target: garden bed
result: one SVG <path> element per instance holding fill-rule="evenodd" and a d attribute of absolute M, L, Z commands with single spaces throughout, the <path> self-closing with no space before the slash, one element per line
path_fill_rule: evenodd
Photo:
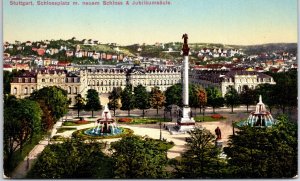
<path fill-rule="evenodd" d="M 93 123 L 96 121 L 83 121 L 77 120 L 79 121 L 64 121 L 62 124 L 62 126 L 78 126 L 80 125 Z"/>
<path fill-rule="evenodd" d="M 226 120 L 226 117 L 223 116 L 219 114 L 214 114 L 210 116 L 204 116 L 204 122 L 212 122 L 217 121 Z M 195 119 L 194 120 L 197 122 L 202 122 L 203 120 L 203 116 L 197 116 L 193 118 Z"/>
<path fill-rule="evenodd" d="M 119 128 L 122 129 L 122 133 L 117 135 L 105 136 L 93 136 L 84 134 L 85 131 L 89 129 L 92 129 L 90 128 L 85 128 L 87 129 L 82 129 L 74 132 L 72 133 L 72 137 L 77 138 L 83 139 L 86 140 L 91 139 L 89 140 L 105 139 L 120 138 L 128 135 L 132 135 L 133 134 L 133 130 L 132 130 L 128 128 Z"/>

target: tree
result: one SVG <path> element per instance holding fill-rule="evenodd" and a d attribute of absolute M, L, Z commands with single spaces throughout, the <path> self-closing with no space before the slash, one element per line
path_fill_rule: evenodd
<path fill-rule="evenodd" d="M 7 71 L 3 71 L 3 90 L 4 94 L 9 94 L 10 92 L 10 84 L 13 78 L 13 74 L 11 72 Z"/>
<path fill-rule="evenodd" d="M 246 127 L 239 128 L 235 135 L 230 136 L 228 146 L 223 149 L 228 158 L 228 164 L 234 178 L 293 178 L 297 173 L 297 152 L 297 125 L 287 120 L 287 118 L 281 116 L 277 121 L 277 123 L 271 127 L 267 128 L 259 128 L 246 126 Z"/>
<path fill-rule="evenodd" d="M 205 90 L 206 89 L 202 89 L 204 88 L 198 86 L 198 88 L 197 86 L 195 91 L 196 95 L 196 99 L 198 102 L 200 108 L 200 112 L 201 112 L 201 108 L 205 109 L 204 108 L 207 103 L 207 94 Z M 203 112 L 203 117 L 204 115 L 204 111 Z"/>
<path fill-rule="evenodd" d="M 36 91 L 35 91 L 30 95 L 29 99 L 32 100 L 37 101 L 40 105 L 44 104 L 43 115 L 45 112 L 49 112 L 49 114 L 53 119 L 54 122 L 49 125 L 48 128 L 50 128 L 62 117 L 68 112 L 69 101 L 67 95 L 67 91 L 63 90 L 63 89 L 56 86 L 48 86 L 50 87 L 45 87 Z"/>
<path fill-rule="evenodd" d="M 231 107 L 231 111 L 233 114 L 233 107 L 238 105 L 239 103 L 239 97 L 238 93 L 234 87 L 233 86 L 229 86 L 229 88 L 225 95 L 225 101 L 226 105 Z"/>
<path fill-rule="evenodd" d="M 143 113 L 143 118 L 145 114 L 145 109 L 149 109 L 150 107 L 149 97 L 150 97 L 149 93 L 146 91 L 146 87 L 142 86 L 143 85 L 138 85 L 138 86 L 134 88 L 134 93 L 135 107 L 139 108 L 137 109 L 142 109 Z"/>
<path fill-rule="evenodd" d="M 32 179 L 38 178 L 41 179 L 69 179 L 73 178 L 90 179 L 104 179 L 113 178 L 113 164 L 112 159 L 107 156 L 101 151 L 103 148 L 103 143 L 96 142 L 84 142 L 84 141 L 72 138 L 66 140 L 61 143 L 51 144 L 46 147 L 38 158 L 35 164 L 26 177 Z"/>
<path fill-rule="evenodd" d="M 4 163 L 5 173 L 7 173 L 11 168 L 12 157 L 14 152 L 19 148 L 21 153 L 23 149 L 23 145 L 27 142 L 31 141 L 34 136 L 39 134 L 41 130 L 41 119 L 42 111 L 38 104 L 34 101 L 26 99 L 17 99 L 13 96 L 6 96 L 4 104 Z"/>
<path fill-rule="evenodd" d="M 132 136 L 123 137 L 120 141 L 114 142 L 110 145 L 113 152 L 112 157 L 116 163 L 114 168 L 115 172 L 116 178 L 127 179 L 146 179 L 165 178 L 165 167 L 167 163 L 167 149 L 162 149 L 156 144 L 154 140 L 147 140 L 142 138 L 134 135 Z"/>
<path fill-rule="evenodd" d="M 221 171 L 221 167 L 224 167 L 225 161 L 219 158 L 220 149 L 214 145 L 215 137 L 208 129 L 196 127 L 195 129 L 188 132 L 191 136 L 187 138 L 187 149 L 182 155 L 181 161 L 175 164 L 176 176 L 178 178 L 186 178 L 190 179 L 203 178 L 218 178 L 222 177 Z"/>
<path fill-rule="evenodd" d="M 206 89 L 207 95 L 207 104 L 213 108 L 213 113 L 215 113 L 215 108 L 223 106 L 224 102 L 224 100 L 220 91 L 215 87 L 209 87 Z"/>
<path fill-rule="evenodd" d="M 162 108 L 164 106 L 165 100 L 166 98 L 162 92 L 162 91 L 159 90 L 159 88 L 155 87 L 151 90 L 150 97 L 150 103 L 152 107 L 157 109 L 157 116 L 158 114 L 158 109 Z"/>
<path fill-rule="evenodd" d="M 75 96 L 76 104 L 74 106 L 75 110 L 76 108 L 78 112 L 78 118 L 79 116 L 79 112 L 85 108 L 85 99 L 80 95 L 82 94 L 77 94 L 76 98 Z"/>
<path fill-rule="evenodd" d="M 248 111 L 248 109 L 249 105 L 254 104 L 257 99 L 256 91 L 252 89 L 251 89 L 246 85 L 244 86 L 243 87 L 242 92 L 240 94 L 240 99 L 241 103 L 246 105 L 247 109 L 247 113 Z"/>
<path fill-rule="evenodd" d="M 92 117 L 94 117 L 93 112 L 96 111 L 101 110 L 102 107 L 100 103 L 99 94 L 96 90 L 92 89 L 89 89 L 87 93 L 87 102 L 85 106 L 85 110 L 90 111 L 92 111 Z"/>
<path fill-rule="evenodd" d="M 169 86 L 165 92 L 166 102 L 166 106 L 168 106 L 174 104 L 178 106 L 181 106 L 182 104 L 182 84 L 175 84 L 170 87 Z"/>
<path fill-rule="evenodd" d="M 297 71 L 291 70 L 291 71 L 276 73 L 267 73 L 269 74 L 273 77 L 275 82 L 276 82 L 276 85 L 273 85 L 273 87 L 272 91 L 274 95 L 275 99 L 274 99 L 276 107 L 277 107 L 282 110 L 283 115 L 284 114 L 287 108 L 293 108 L 297 107 L 297 96 L 298 96 L 297 92 L 298 88 L 297 79 Z"/>
<path fill-rule="evenodd" d="M 128 84 L 124 89 L 121 94 L 121 101 L 122 105 L 121 109 L 124 110 L 128 110 L 128 116 L 130 116 L 130 110 L 134 108 L 134 96 L 132 90 L 132 85 L 130 84 Z"/>
<path fill-rule="evenodd" d="M 120 107 L 119 100 L 120 99 L 122 90 L 121 87 L 113 87 L 113 91 L 110 93 L 109 98 L 108 96 L 109 101 L 108 105 L 109 109 L 113 109 L 114 113 L 114 117 L 115 115 L 116 108 L 117 109 Z"/>
<path fill-rule="evenodd" d="M 272 108 L 274 108 L 276 104 L 276 99 L 277 95 L 275 95 L 275 90 L 274 92 L 275 86 L 276 85 L 266 84 L 260 84 L 256 89 L 257 94 L 262 96 L 263 101 L 268 107 L 270 111 L 271 112 L 272 112 Z"/>

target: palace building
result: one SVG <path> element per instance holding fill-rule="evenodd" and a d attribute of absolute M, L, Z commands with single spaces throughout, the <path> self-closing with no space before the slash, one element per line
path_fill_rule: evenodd
<path fill-rule="evenodd" d="M 153 87 L 159 87 L 160 90 L 165 91 L 168 87 L 181 82 L 181 71 L 177 68 L 172 68 L 149 70 L 136 66 L 129 69 L 116 68 L 110 67 L 82 67 L 78 72 L 69 72 L 65 70 L 55 70 L 41 69 L 24 71 L 24 73 L 18 76 L 14 77 L 11 83 L 11 94 L 16 96 L 18 98 L 23 98 L 29 96 L 34 90 L 38 90 L 47 86 L 56 86 L 60 87 L 68 92 L 68 96 L 72 102 L 71 105 L 75 105 L 75 95 L 80 94 L 85 97 L 89 89 L 94 89 L 99 92 L 101 103 L 105 105 L 108 101 L 108 95 L 113 89 L 113 87 L 121 87 L 123 90 L 127 84 L 131 84 L 135 87 L 140 84 L 146 87 L 149 93 Z"/>
<path fill-rule="evenodd" d="M 221 70 L 217 71 L 213 70 L 191 70 L 189 75 L 190 77 L 190 82 L 196 84 L 203 86 L 205 88 L 210 87 L 214 87 L 218 88 L 221 92 L 223 97 L 225 95 L 229 87 L 229 86 L 233 86 L 238 92 L 239 94 L 242 90 L 243 86 L 247 86 L 252 89 L 254 89 L 260 84 L 276 84 L 271 76 L 258 72 L 253 71 L 237 70 L 225 71 Z"/>

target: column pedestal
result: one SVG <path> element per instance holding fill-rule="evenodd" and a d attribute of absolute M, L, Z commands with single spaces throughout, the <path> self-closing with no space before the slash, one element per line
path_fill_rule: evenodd
<path fill-rule="evenodd" d="M 191 115 L 191 111 L 190 107 L 182 107 L 180 110 L 180 116 L 177 121 L 177 125 L 176 127 L 179 132 L 184 132 L 188 131 L 192 129 L 194 129 L 195 125 L 195 121 Z"/>

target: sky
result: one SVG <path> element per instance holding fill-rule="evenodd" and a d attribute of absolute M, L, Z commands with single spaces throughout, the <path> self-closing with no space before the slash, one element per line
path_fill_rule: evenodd
<path fill-rule="evenodd" d="M 104 6 L 100 0 L 41 0 L 42 2 L 46 1 L 57 2 L 65 1 L 78 3 L 78 5 L 60 6 L 45 6 L 37 5 L 37 0 L 31 0 L 36 5 L 32 6 L 24 6 L 10 5 L 11 0 L 5 0 L 3 3 L 3 40 L 13 43 L 15 40 L 24 41 L 28 40 L 33 41 L 57 39 L 69 39 L 75 36 L 77 40 L 90 39 L 98 40 L 102 43 L 117 43 L 123 45 L 127 45 L 137 43 L 142 43 L 153 44 L 157 42 L 180 42 L 182 34 L 187 33 L 189 36 L 189 43 L 216 43 L 242 45 L 246 45 L 270 43 L 286 43 L 297 42 L 297 0 L 167 0 L 172 4 L 168 5 L 125 5 L 126 0 L 114 0 L 123 2 L 124 5 L 118 5 Z M 82 2 L 95 2 L 99 1 L 101 5 L 95 6 L 88 6 L 82 5 Z M 130 4 L 137 0 L 128 0 Z M 31 2 L 28 0 L 20 0 L 24 2 Z"/>

